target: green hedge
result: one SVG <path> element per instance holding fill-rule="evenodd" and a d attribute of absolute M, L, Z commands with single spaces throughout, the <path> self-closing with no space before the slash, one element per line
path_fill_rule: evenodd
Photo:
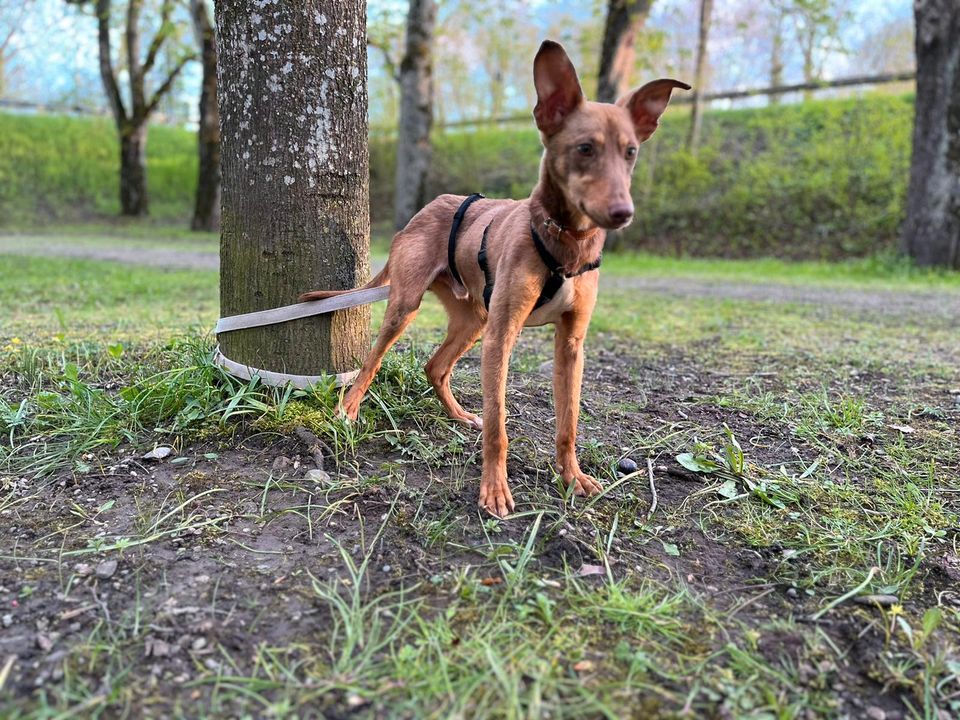
<path fill-rule="evenodd" d="M 676 254 L 830 259 L 869 255 L 894 248 L 903 210 L 908 175 L 913 98 L 875 95 L 860 99 L 830 100 L 758 109 L 706 113 L 700 151 L 695 157 L 682 149 L 688 121 L 683 111 L 668 112 L 660 131 L 642 148 L 634 182 L 638 216 L 620 240 L 626 246 Z M 111 124 L 105 120 L 0 115 L 0 221 L 28 222 L 33 219 L 73 220 L 116 213 L 116 142 Z M 429 194 L 482 192 L 490 196 L 527 196 L 538 175 L 540 140 L 531 126 L 435 134 Z M 154 217 L 185 222 L 190 212 L 196 169 L 194 135 L 173 128 L 153 127 L 148 145 L 151 206 Z M 392 217 L 395 139 L 379 136 L 371 139 L 371 205 L 374 222 L 388 223 Z"/>
<path fill-rule="evenodd" d="M 114 125 L 109 119 L 0 114 L 0 225 L 22 225 L 34 222 L 71 222 L 115 216 L 119 211 L 119 151 Z M 186 223 L 192 210 L 197 171 L 197 149 L 195 135 L 185 130 L 163 126 L 150 127 L 147 146 L 148 162 L 148 181 L 151 215 L 158 220 Z"/>

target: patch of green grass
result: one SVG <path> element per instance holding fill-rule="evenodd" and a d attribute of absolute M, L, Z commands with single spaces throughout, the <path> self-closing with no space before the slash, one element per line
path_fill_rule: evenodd
<path fill-rule="evenodd" d="M 916 267 L 903 257 L 890 254 L 838 262 L 791 261 L 772 258 L 759 258 L 747 260 L 674 257 L 641 253 L 609 253 L 604 256 L 603 273 L 615 276 L 652 278 L 687 278 L 729 283 L 772 283 L 796 286 L 820 286 L 844 288 L 868 288 L 904 291 L 909 290 L 925 292 L 955 292 L 960 289 L 960 273 L 943 270 Z"/>

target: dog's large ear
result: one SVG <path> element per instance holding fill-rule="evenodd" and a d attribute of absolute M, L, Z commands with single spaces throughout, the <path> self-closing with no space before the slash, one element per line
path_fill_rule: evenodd
<path fill-rule="evenodd" d="M 679 88 L 690 91 L 691 85 L 672 79 L 659 79 L 646 84 L 633 92 L 626 95 L 618 100 L 616 104 L 626 109 L 630 114 L 640 142 L 647 140 L 659 126 L 659 119 L 667 107 L 673 90 Z"/>
<path fill-rule="evenodd" d="M 559 130 L 565 118 L 584 102 L 584 96 L 574 67 L 563 47 L 554 41 L 547 40 L 542 43 L 534 61 L 534 82 L 537 94 L 537 103 L 534 109 L 534 115 L 538 128 L 548 136 Z"/>

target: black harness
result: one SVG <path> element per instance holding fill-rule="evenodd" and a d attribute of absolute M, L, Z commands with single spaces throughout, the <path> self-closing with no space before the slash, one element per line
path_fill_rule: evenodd
<path fill-rule="evenodd" d="M 598 269 L 601 264 L 602 254 L 594 261 L 585 265 L 575 272 L 566 274 L 560 264 L 548 250 L 531 222 L 530 230 L 533 243 L 550 274 L 548 276 L 535 305 L 534 310 L 550 302 L 562 286 L 565 280 Z M 467 209 L 474 202 L 484 197 L 481 193 L 474 193 L 466 198 L 458 208 L 454 216 L 448 240 L 448 265 L 452 277 L 463 286 L 463 282 L 456 266 L 455 253 L 457 235 Z M 487 254 L 487 241 L 491 224 L 484 228 L 481 244 L 477 257 L 479 266 L 484 274 L 485 282 L 483 297 L 485 306 L 488 310 L 494 286 L 494 279 L 490 270 Z"/>

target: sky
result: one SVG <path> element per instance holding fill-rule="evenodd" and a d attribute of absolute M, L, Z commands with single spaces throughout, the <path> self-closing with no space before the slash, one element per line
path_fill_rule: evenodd
<path fill-rule="evenodd" d="M 35 0 L 23 30 L 9 44 L 14 56 L 7 61 L 7 96 L 27 101 L 59 105 L 104 106 L 97 66 L 96 28 L 90 11 L 65 4 L 63 0 Z M 851 48 L 859 47 L 869 35 L 891 19 L 911 18 L 912 0 L 850 0 L 852 19 L 843 28 L 844 45 Z M 540 35 L 557 26 L 557 19 L 599 23 L 601 1 L 581 2 L 555 2 L 548 0 L 529 0 L 527 15 Z M 696 36 L 695 23 L 697 0 L 656 0 L 648 25 L 669 31 L 676 42 L 692 46 Z M 758 59 L 745 47 L 741 51 L 735 46 L 725 59 L 722 73 L 715 68 L 710 79 L 710 89 L 717 90 L 765 84 Z M 166 109 L 190 113 L 196 97 L 200 72 L 199 66 L 194 63 L 185 72 L 176 97 L 168 102 Z M 716 3 L 715 22 L 728 22 L 727 28 L 735 27 L 738 8 L 749 0 L 720 0 Z M 850 56 L 837 53 L 824 62 L 824 75 L 830 78 L 852 73 Z M 405 3 L 400 0 L 370 0 L 371 12 L 393 7 L 395 15 L 402 18 Z M 5 36 L 4 23 L 19 0 L 0 0 L 0 41 Z M 382 65 L 375 54 L 370 57 L 371 74 L 382 73 Z M 462 46 L 457 50 L 466 56 L 481 49 Z M 736 44 L 736 31 L 728 31 L 726 42 Z M 441 18 L 453 6 L 441 0 Z M 188 34 L 182 41 L 192 42 Z"/>

